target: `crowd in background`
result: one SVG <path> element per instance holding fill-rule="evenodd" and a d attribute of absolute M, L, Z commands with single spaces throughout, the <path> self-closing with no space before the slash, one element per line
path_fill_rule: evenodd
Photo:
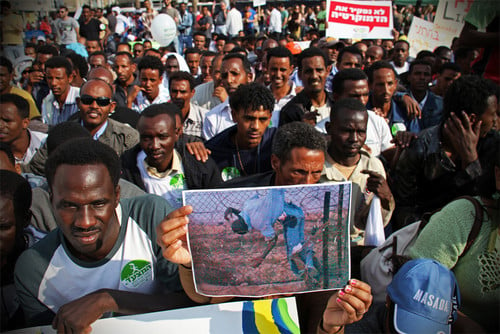
<path fill-rule="evenodd" d="M 462 33 L 448 44 L 410 56 L 409 30 L 414 16 L 433 22 L 434 6 L 393 6 L 393 39 L 340 39 L 326 36 L 326 3 L 289 5 L 281 1 L 256 8 L 225 0 L 194 8 L 186 2 L 163 1 L 161 9 L 144 0 L 140 9 L 96 8 L 84 5 L 74 13 L 64 6 L 35 22 L 27 22 L 5 1 L 1 1 L 0 114 L 0 231 L 2 270 L 2 330 L 50 323 L 61 332 L 84 331 L 102 315 L 141 313 L 227 300 L 198 295 L 194 288 L 185 226 L 192 208 L 182 206 L 182 190 L 291 185 L 348 181 L 353 183 L 349 232 L 352 278 L 342 290 L 320 294 L 308 293 L 297 297 L 302 331 L 319 333 L 401 332 L 401 326 L 414 323 L 419 332 L 454 329 L 466 332 L 497 332 L 500 297 L 500 210 L 499 9 L 494 1 L 475 1 L 469 9 Z M 419 220 L 429 221 L 400 261 L 431 257 L 421 278 L 411 270 L 423 264 L 411 261 L 399 269 L 410 276 L 395 276 L 387 291 L 370 277 L 362 277 L 362 260 L 373 247 L 367 226 L 375 221 L 387 237 Z M 222 213 L 230 232 L 240 235 L 259 232 L 251 265 L 266 266 L 266 256 L 279 246 L 280 233 L 297 227 L 300 214 L 283 211 L 266 223 L 232 207 Z M 287 253 L 287 268 L 312 289 L 318 286 L 321 272 L 303 236 Z M 121 275 L 114 262 L 126 262 L 127 255 L 150 258 L 155 274 L 136 291 L 122 281 L 102 279 Z M 161 13 L 169 15 L 176 23 L 176 34 L 170 45 L 161 45 L 153 38 L 152 21 Z M 418 287 L 425 280 L 449 292 L 441 304 L 422 294 L 406 295 L 412 279 Z M 403 318 L 399 309 L 427 307 L 432 315 Z M 439 273 L 448 278 L 441 280 L 432 275 Z"/>

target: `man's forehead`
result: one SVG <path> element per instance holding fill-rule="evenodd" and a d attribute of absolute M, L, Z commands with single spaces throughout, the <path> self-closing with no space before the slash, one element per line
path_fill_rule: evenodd
<path fill-rule="evenodd" d="M 111 176 L 105 164 L 101 163 L 92 163 L 79 165 L 67 164 L 63 163 L 58 166 L 55 171 L 52 190 L 64 191 L 68 189 L 64 186 L 68 184 L 77 185 L 96 184 L 96 183 L 104 185 L 108 182 L 112 185 Z"/>
<path fill-rule="evenodd" d="M 394 47 L 398 49 L 403 49 L 407 50 L 408 48 L 408 47 L 407 43 L 403 42 L 397 42 Z"/>
<path fill-rule="evenodd" d="M 165 130 L 162 122 L 166 122 L 166 129 L 169 130 L 175 129 L 175 120 L 168 114 L 164 113 L 151 117 L 140 117 L 138 123 L 137 130 L 142 134 L 147 130 L 149 133 L 153 128 L 159 132 L 163 132 Z"/>
<path fill-rule="evenodd" d="M 324 155 L 324 151 L 319 149 L 312 149 L 307 147 L 301 146 L 300 147 L 296 146 L 291 149 L 289 153 L 289 158 L 285 160 L 291 161 L 300 162 L 299 163 L 305 160 L 309 160 L 310 157 L 313 156 L 317 157 L 318 160 L 323 160 L 323 162 L 325 157 Z"/>
<path fill-rule="evenodd" d="M 302 59 L 302 63 L 303 67 L 312 67 L 313 63 L 316 66 L 321 65 L 319 66 L 326 67 L 324 59 L 322 56 L 317 55 L 315 56 L 309 57 Z"/>
<path fill-rule="evenodd" d="M 145 68 L 140 71 L 141 78 L 142 77 L 148 76 L 147 77 L 155 76 L 159 78 L 160 77 L 158 69 L 149 68 Z"/>
<path fill-rule="evenodd" d="M 349 58 L 353 58 L 354 57 L 359 63 L 362 59 L 362 56 L 358 54 L 349 52 L 345 52 L 342 56 L 341 62 L 342 61 L 346 60 L 343 58 L 351 57 Z"/>
<path fill-rule="evenodd" d="M 334 115 L 335 122 L 332 124 L 336 124 L 341 127 L 346 126 L 351 123 L 360 122 L 368 119 L 368 114 L 366 110 L 363 111 L 359 110 L 354 110 L 346 108 L 337 111 Z M 365 126 L 366 128 L 366 123 Z"/>
<path fill-rule="evenodd" d="M 254 117 L 270 116 L 272 113 L 272 111 L 271 110 L 267 110 L 261 105 L 256 109 L 249 107 L 245 109 L 237 110 L 237 112 L 242 114 L 242 115 Z"/>
<path fill-rule="evenodd" d="M 238 67 L 242 69 L 243 69 L 243 63 L 241 59 L 237 58 L 231 58 L 222 61 L 222 69 L 227 68 L 234 67 Z"/>
<path fill-rule="evenodd" d="M 90 82 L 88 82 L 82 87 L 80 95 L 90 94 L 89 93 L 89 92 L 97 89 L 100 89 L 104 88 L 107 92 L 103 95 L 107 95 L 104 97 L 111 97 L 112 92 L 108 84 L 104 81 L 100 79 L 95 79 L 94 81 Z"/>
<path fill-rule="evenodd" d="M 269 63 L 273 62 L 271 61 L 283 63 L 286 62 L 289 67 L 290 65 L 290 58 L 288 57 L 281 57 L 271 56 L 269 60 Z"/>
<path fill-rule="evenodd" d="M 368 81 L 365 79 L 361 79 L 363 80 L 346 80 L 344 83 L 344 89 L 347 94 L 349 92 L 347 91 L 363 89 L 365 88 L 368 89 Z"/>
<path fill-rule="evenodd" d="M 385 78 L 388 76 L 392 76 L 390 77 L 395 78 L 395 75 L 393 70 L 388 68 L 382 68 L 374 70 L 373 75 L 374 73 L 374 78 Z"/>

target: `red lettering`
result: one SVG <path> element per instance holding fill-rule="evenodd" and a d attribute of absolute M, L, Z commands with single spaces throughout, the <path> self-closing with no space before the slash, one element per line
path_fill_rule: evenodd
<path fill-rule="evenodd" d="M 332 1 L 330 5 L 330 13 L 328 17 L 328 22 L 362 26 L 368 26 L 370 31 L 375 27 L 390 27 L 390 8 L 386 6 L 372 5 L 363 5 L 351 4 L 347 2 Z"/>

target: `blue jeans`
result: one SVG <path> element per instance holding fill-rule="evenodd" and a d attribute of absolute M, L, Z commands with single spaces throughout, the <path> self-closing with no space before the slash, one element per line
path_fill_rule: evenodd
<path fill-rule="evenodd" d="M 180 55 L 184 55 L 184 49 L 193 47 L 192 46 L 192 37 L 191 35 L 187 35 L 179 34 L 178 37 L 178 52 Z"/>

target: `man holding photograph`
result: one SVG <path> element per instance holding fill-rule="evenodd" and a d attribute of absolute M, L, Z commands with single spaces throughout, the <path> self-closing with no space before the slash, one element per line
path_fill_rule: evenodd
<path fill-rule="evenodd" d="M 326 143 L 322 135 L 311 126 L 301 122 L 293 122 L 278 129 L 273 143 L 271 160 L 273 171 L 254 175 L 247 177 L 234 179 L 224 185 L 228 187 L 249 186 L 279 186 L 301 184 L 313 184 L 319 181 L 325 160 Z M 332 295 L 326 291 L 296 295 L 302 332 L 333 333 L 343 333 L 343 326 L 360 320 L 371 304 L 372 299 L 370 287 L 366 283 L 351 279 L 346 287 Z M 200 303 L 217 303 L 227 301 L 231 298 L 225 297 L 208 297 L 200 295 L 195 292 L 191 266 L 191 255 L 187 246 L 186 233 L 190 215 L 194 209 L 190 206 L 184 206 L 170 213 L 167 217 L 157 228 L 157 242 L 162 248 L 164 257 L 171 262 L 179 264 L 179 272 L 184 290 L 193 301 Z"/>

